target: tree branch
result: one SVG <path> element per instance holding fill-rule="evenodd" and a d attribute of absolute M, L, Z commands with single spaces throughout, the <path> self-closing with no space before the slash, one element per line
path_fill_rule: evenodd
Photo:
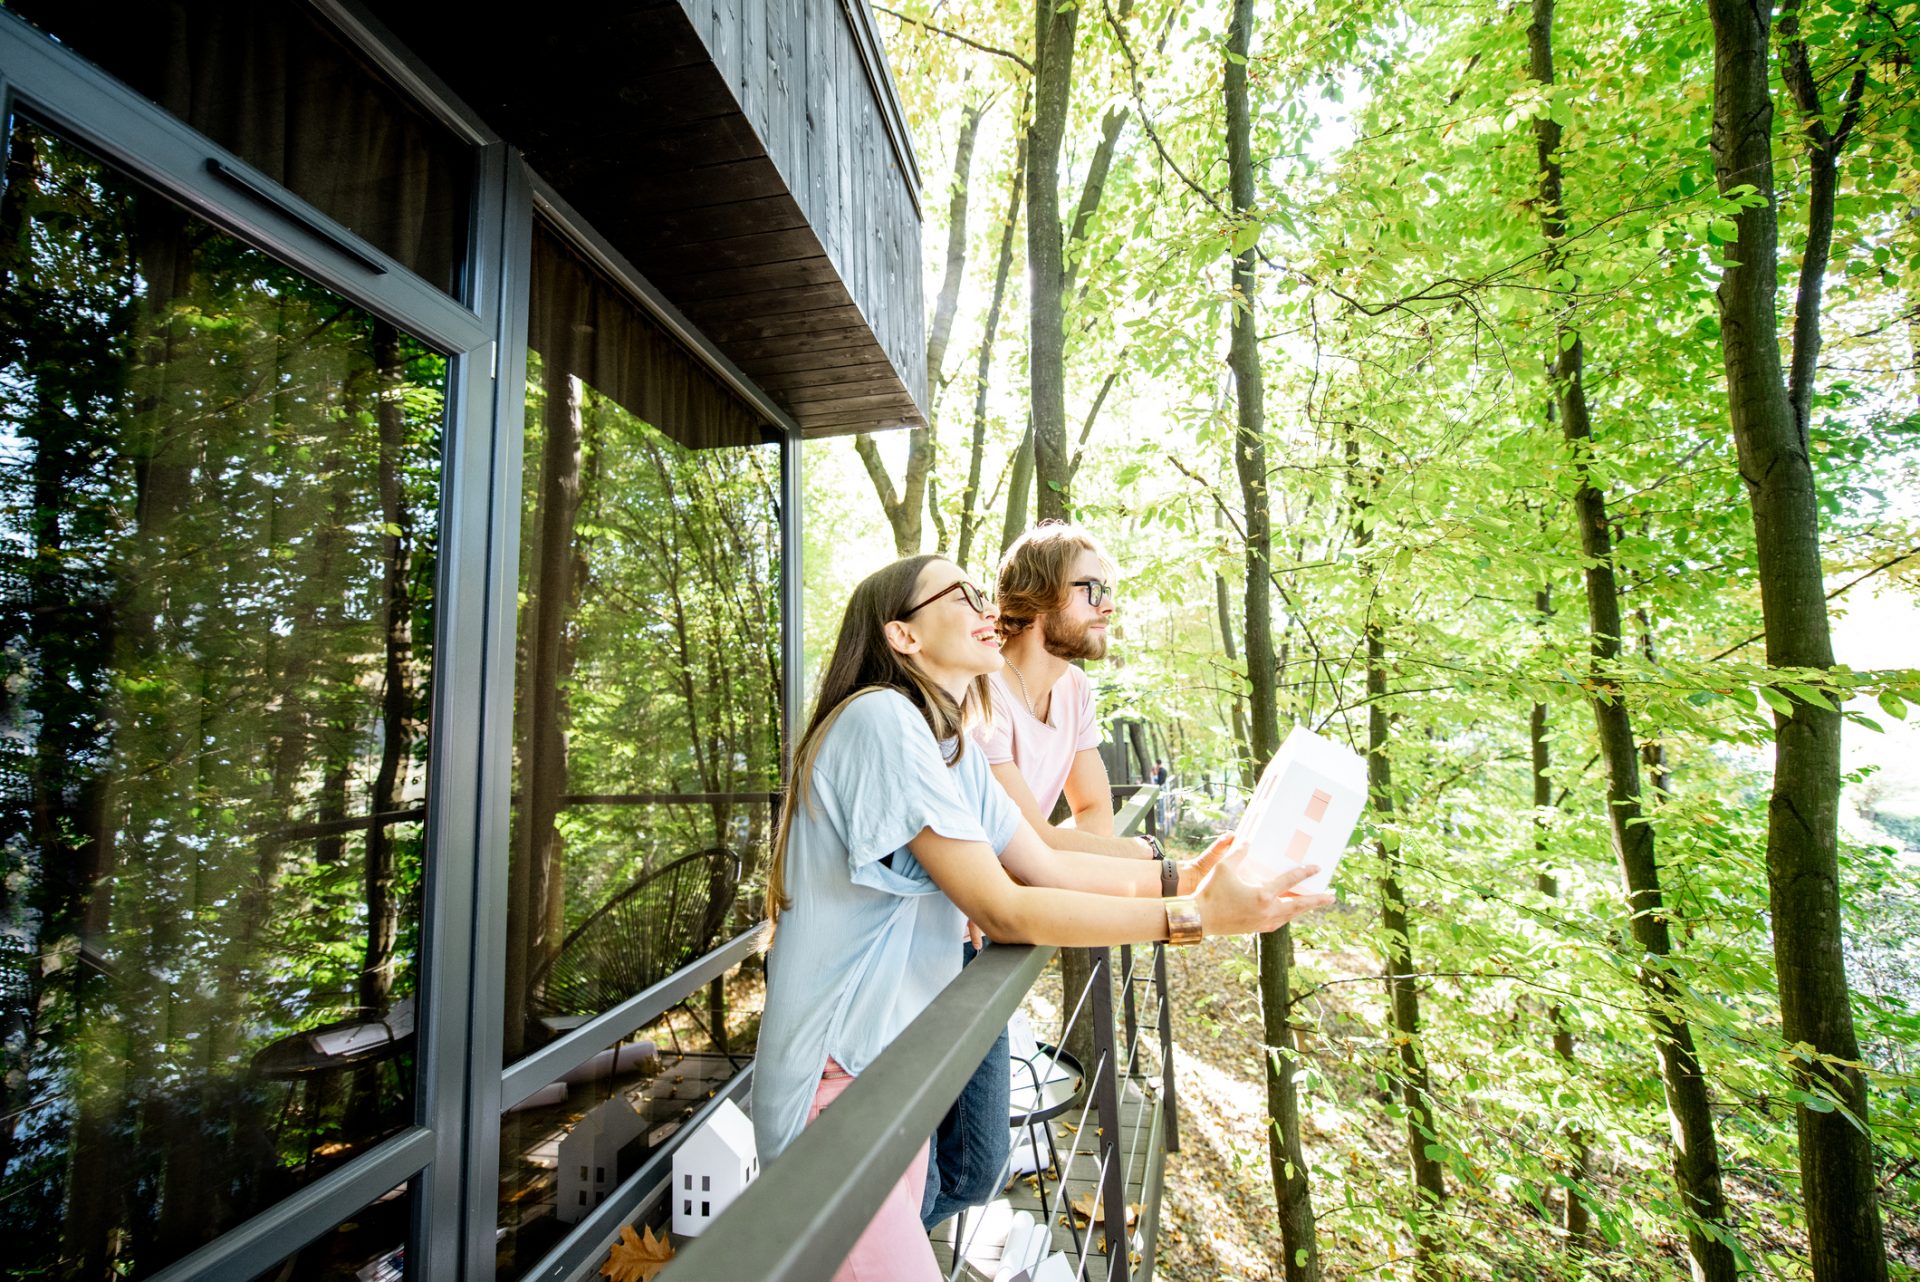
<path fill-rule="evenodd" d="M 887 14 L 899 21 L 945 37 L 981 52 L 1013 61 L 1031 76 L 1034 71 L 1033 64 L 1017 53 L 986 44 L 953 30 L 904 14 L 875 2 L 872 7 L 878 12 Z"/>

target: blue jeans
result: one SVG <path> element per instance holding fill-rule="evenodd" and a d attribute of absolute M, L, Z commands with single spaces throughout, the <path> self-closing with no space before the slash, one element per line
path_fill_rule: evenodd
<path fill-rule="evenodd" d="M 926 1187 L 921 1208 L 922 1223 L 928 1230 L 960 1211 L 989 1202 L 998 1192 L 1010 1149 L 1009 1111 L 1010 1101 L 1009 1035 L 1004 1028 L 932 1137 Z M 964 946 L 964 964 L 976 955 L 970 942 Z"/>

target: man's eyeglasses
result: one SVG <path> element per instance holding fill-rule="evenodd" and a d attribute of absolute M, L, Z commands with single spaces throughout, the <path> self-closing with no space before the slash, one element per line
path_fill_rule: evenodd
<path fill-rule="evenodd" d="M 969 608 L 978 614 L 987 614 L 992 608 L 992 600 L 984 591 L 969 581 L 961 580 L 927 598 L 898 616 L 902 622 L 927 606 L 952 593 L 959 592 Z"/>
<path fill-rule="evenodd" d="M 1097 578 L 1070 581 L 1069 586 L 1085 587 L 1088 602 L 1091 607 L 1098 608 L 1114 591 L 1113 586 Z"/>

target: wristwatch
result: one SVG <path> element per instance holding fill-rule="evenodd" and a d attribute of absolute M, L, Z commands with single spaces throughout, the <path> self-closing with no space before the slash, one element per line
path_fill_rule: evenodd
<path fill-rule="evenodd" d="M 1164 900 L 1168 930 L 1168 944 L 1173 945 L 1183 945 L 1198 942 L 1203 936 L 1200 912 L 1194 899 L 1190 897 L 1173 897 Z"/>
<path fill-rule="evenodd" d="M 1161 854 L 1159 858 L 1160 870 L 1160 889 L 1163 897 L 1171 898 L 1179 895 L 1180 871 L 1180 862 L 1176 859 L 1170 859 Z"/>

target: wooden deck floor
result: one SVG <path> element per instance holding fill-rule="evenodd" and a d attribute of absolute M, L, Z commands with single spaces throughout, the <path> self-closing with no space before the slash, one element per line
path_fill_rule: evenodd
<path fill-rule="evenodd" d="M 1162 1117 L 1156 1082 L 1143 1078 L 1125 1079 L 1121 1102 L 1122 1130 L 1116 1157 L 1126 1175 L 1126 1196 L 1130 1208 L 1135 1208 L 1132 1277 L 1136 1282 L 1151 1278 L 1165 1153 Z M 1041 1206 L 1034 1176 L 1017 1177 L 998 1200 L 967 1216 L 963 1266 L 956 1276 L 953 1268 L 955 1219 L 938 1226 L 930 1236 L 944 1275 L 968 1282 L 991 1282 L 1000 1268 L 1010 1229 L 1018 1212 L 1027 1212 L 1037 1224 L 1050 1216 Z M 1046 1182 L 1052 1230 L 1052 1250 L 1065 1253 L 1074 1277 L 1106 1282 L 1109 1269 L 1100 1251 L 1105 1237 L 1099 1224 L 1089 1230 L 1083 1217 L 1073 1217 L 1081 1241 L 1091 1252 L 1083 1262 L 1068 1224 L 1071 1204 L 1091 1205 L 1099 1173 L 1093 1114 L 1089 1111 L 1079 1151 L 1069 1161 L 1064 1197 L 1051 1175 Z M 1077 1108 L 1052 1124 L 1060 1158 L 1067 1162 L 1079 1113 Z"/>

